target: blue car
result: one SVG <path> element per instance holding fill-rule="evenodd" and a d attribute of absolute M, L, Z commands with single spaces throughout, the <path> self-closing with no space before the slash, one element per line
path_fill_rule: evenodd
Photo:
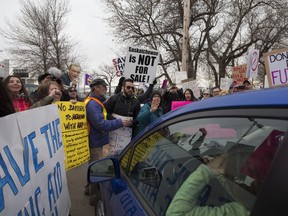
<path fill-rule="evenodd" d="M 244 92 L 230 95 L 211 98 L 183 106 L 164 115 L 135 137 L 119 155 L 107 158 L 91 163 L 88 169 L 88 182 L 100 184 L 100 190 L 98 194 L 95 215 L 141 215 L 145 216 L 178 215 L 223 215 L 220 211 L 234 202 L 243 210 L 241 214 L 236 211 L 224 215 L 287 215 L 288 209 L 286 202 L 288 198 L 288 177 L 287 172 L 288 156 L 287 134 L 288 126 L 288 87 Z M 207 167 L 216 175 L 207 179 L 201 180 L 201 176 L 198 186 L 188 190 L 187 184 L 183 184 L 186 180 L 192 182 L 193 176 L 200 167 Z M 221 172 L 215 174 L 211 167 L 212 161 L 220 157 L 224 158 L 221 163 Z"/>

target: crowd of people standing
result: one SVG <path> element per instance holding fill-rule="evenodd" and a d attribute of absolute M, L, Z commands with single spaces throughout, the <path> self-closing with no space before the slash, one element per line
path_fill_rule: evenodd
<path fill-rule="evenodd" d="M 81 72 L 80 66 L 76 64 L 71 64 L 65 74 L 56 68 L 52 68 L 45 74 L 39 75 L 38 80 L 39 85 L 37 89 L 29 95 L 21 78 L 16 75 L 10 75 L 0 82 L 1 93 L 0 104 L 0 117 L 17 112 L 51 104 L 57 101 L 70 101 L 75 104 L 78 101 L 83 101 L 86 106 L 87 122 L 89 129 L 89 138 L 90 162 L 100 159 L 105 156 L 105 148 L 109 147 L 109 132 L 124 127 L 128 127 L 132 128 L 132 137 L 134 137 L 147 126 L 164 114 L 170 112 L 173 101 L 186 101 L 195 102 L 201 100 L 251 89 L 251 83 L 247 80 L 240 86 L 235 83 L 231 84 L 229 91 L 223 91 L 217 86 L 211 89 L 204 90 L 200 98 L 196 97 L 191 89 L 184 89 L 178 88 L 176 84 L 172 83 L 168 89 L 155 91 L 154 86 L 157 82 L 156 78 L 145 92 L 136 96 L 136 89 L 132 79 L 121 77 L 118 85 L 113 95 L 107 99 L 105 96 L 107 92 L 107 84 L 103 79 L 97 78 L 90 83 L 90 91 L 86 98 L 79 98 L 77 91 L 77 85 L 79 82 L 79 76 Z M 96 189 L 86 185 L 85 190 L 85 194 L 91 195 L 95 194 Z"/>

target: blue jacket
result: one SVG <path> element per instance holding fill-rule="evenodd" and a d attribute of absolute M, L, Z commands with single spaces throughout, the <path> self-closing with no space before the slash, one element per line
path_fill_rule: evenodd
<path fill-rule="evenodd" d="M 122 123 L 121 119 L 108 120 L 104 120 L 103 111 L 103 110 L 102 106 L 95 101 L 94 100 L 90 100 L 86 106 L 87 121 L 88 121 L 90 125 L 89 142 L 89 147 L 92 148 L 101 147 L 109 143 L 109 136 L 108 138 L 109 133 L 107 132 L 115 130 L 121 127 L 122 127 Z M 92 93 L 90 96 L 96 98 L 102 102 L 106 101 L 105 100 L 104 98 L 101 98 Z"/>
<path fill-rule="evenodd" d="M 159 117 L 163 115 L 163 110 L 160 106 L 155 112 L 150 112 L 151 104 L 151 102 L 148 102 L 142 106 L 139 113 L 137 117 L 138 125 L 136 129 L 134 130 L 133 135 L 134 136 L 135 136 L 146 127 L 155 120 L 159 118 Z"/>

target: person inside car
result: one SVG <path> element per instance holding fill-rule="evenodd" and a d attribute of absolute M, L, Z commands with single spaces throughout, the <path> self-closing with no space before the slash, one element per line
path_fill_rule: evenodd
<path fill-rule="evenodd" d="M 253 151 L 250 147 L 246 145 L 236 144 L 229 149 L 226 153 L 213 157 L 205 157 L 203 158 L 208 164 L 201 164 L 186 180 L 182 185 L 174 197 L 167 210 L 166 215 L 169 216 L 185 215 L 206 216 L 244 216 L 249 215 L 249 211 L 239 202 L 235 201 L 228 201 L 221 205 L 212 207 L 204 203 L 199 198 L 203 192 L 203 188 L 215 177 L 219 182 L 232 197 L 233 196 L 227 183 L 226 184 L 227 179 L 241 178 L 243 175 L 240 170 L 249 156 Z"/>

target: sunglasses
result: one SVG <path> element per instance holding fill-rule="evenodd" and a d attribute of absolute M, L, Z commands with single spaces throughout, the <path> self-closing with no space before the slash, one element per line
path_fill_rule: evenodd
<path fill-rule="evenodd" d="M 126 87 L 129 91 L 131 88 L 134 92 L 135 88 L 136 87 L 131 86 L 127 86 Z"/>
<path fill-rule="evenodd" d="M 71 90 L 68 92 L 77 92 L 77 90 Z"/>

